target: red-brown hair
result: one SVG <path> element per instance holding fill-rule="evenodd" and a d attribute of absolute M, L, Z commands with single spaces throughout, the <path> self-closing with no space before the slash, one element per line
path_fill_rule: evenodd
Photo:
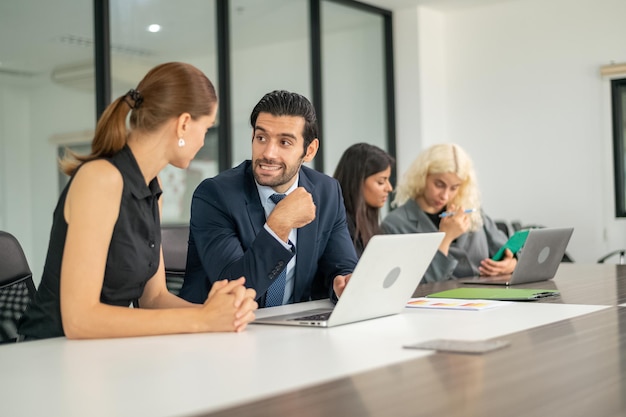
<path fill-rule="evenodd" d="M 188 112 L 194 120 L 213 113 L 217 104 L 217 97 L 214 86 L 202 71 L 189 64 L 178 62 L 172 62 L 159 65 L 150 70 L 137 86 L 137 88 L 118 98 L 105 109 L 97 124 L 90 155 L 79 155 L 69 152 L 60 162 L 61 171 L 71 176 L 82 163 L 103 157 L 111 157 L 125 147 L 129 131 L 125 122 L 129 112 L 130 129 L 148 132 L 155 131 L 167 121 Z"/>

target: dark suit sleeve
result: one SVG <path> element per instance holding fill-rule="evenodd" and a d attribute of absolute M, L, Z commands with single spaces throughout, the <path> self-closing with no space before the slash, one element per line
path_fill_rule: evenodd
<path fill-rule="evenodd" d="M 336 299 L 334 293 L 332 284 L 334 279 L 337 275 L 344 275 L 352 273 L 357 263 L 357 257 L 354 245 L 350 236 L 347 224 L 345 208 L 341 191 L 338 182 L 334 181 L 334 185 L 331 190 L 327 200 L 323 204 L 327 205 L 326 210 L 320 215 L 328 216 L 328 219 L 321 219 L 320 223 L 330 222 L 332 226 L 329 231 L 325 248 L 318 262 L 318 277 L 323 280 L 325 286 L 329 291 L 328 296 L 332 299 Z"/>
<path fill-rule="evenodd" d="M 226 279 L 230 280 L 245 276 L 246 286 L 257 291 L 257 299 L 262 298 L 270 285 L 294 255 L 264 229 L 263 225 L 265 221 L 262 207 L 254 207 L 259 215 L 258 219 L 251 218 L 242 190 L 227 189 L 211 179 L 202 182 L 193 194 L 190 227 L 190 239 L 186 279 L 181 293 L 182 297 L 194 302 L 203 302 L 214 281 Z"/>

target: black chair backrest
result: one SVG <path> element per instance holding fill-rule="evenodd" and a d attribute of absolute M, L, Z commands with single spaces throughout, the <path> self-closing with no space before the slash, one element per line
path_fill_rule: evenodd
<path fill-rule="evenodd" d="M 173 272 L 184 272 L 186 267 L 187 250 L 189 234 L 189 226 L 185 225 L 167 225 L 162 227 L 161 231 L 164 262 L 166 271 Z"/>
<path fill-rule="evenodd" d="M 21 246 L 15 237 L 9 233 L 0 230 L 0 343 L 14 342 L 17 337 L 17 323 L 27 306 L 34 296 L 36 290 L 32 278 L 32 274 Z"/>
<path fill-rule="evenodd" d="M 505 221 L 500 221 L 496 220 L 495 223 L 496 227 L 500 230 L 508 237 L 510 237 L 510 233 L 508 225 Z"/>
<path fill-rule="evenodd" d="M 0 230 L 0 288 L 14 283 L 23 279 L 27 276 L 32 276 L 32 274 L 21 246 L 15 237 L 9 233 Z"/>
<path fill-rule="evenodd" d="M 189 233 L 189 225 L 164 225 L 161 229 L 162 245 L 166 278 L 166 283 L 169 291 L 177 295 L 183 283 L 186 267 L 186 263 Z"/>

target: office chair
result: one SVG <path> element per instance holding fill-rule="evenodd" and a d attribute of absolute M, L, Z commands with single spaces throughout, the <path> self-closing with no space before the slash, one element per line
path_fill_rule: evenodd
<path fill-rule="evenodd" d="M 522 226 L 520 221 L 514 220 L 515 221 L 511 221 L 511 225 L 514 233 L 522 229 Z"/>
<path fill-rule="evenodd" d="M 15 237 L 9 233 L 0 230 L 0 343 L 7 343 L 14 342 L 17 338 L 17 325 L 18 321 L 35 294 L 36 290 L 32 278 L 32 274 L 21 246 Z"/>
<path fill-rule="evenodd" d="M 506 221 L 499 220 L 495 220 L 497 221 L 494 221 L 496 226 L 500 230 L 508 237 L 510 237 L 510 232 L 509 227 Z"/>
<path fill-rule="evenodd" d="M 618 264 L 623 264 L 625 263 L 625 259 L 626 249 L 618 249 L 620 250 L 615 250 L 609 253 L 597 260 L 597 263 L 605 263 L 606 260 L 614 256 L 619 254 L 619 260 Z"/>
<path fill-rule="evenodd" d="M 185 274 L 189 232 L 189 225 L 166 225 L 161 228 L 162 245 L 166 278 L 167 289 L 177 296 L 183 284 Z"/>

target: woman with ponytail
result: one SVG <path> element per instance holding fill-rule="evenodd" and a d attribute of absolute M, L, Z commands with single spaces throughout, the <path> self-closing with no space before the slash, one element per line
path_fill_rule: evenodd
<path fill-rule="evenodd" d="M 215 284 L 204 305 L 191 304 L 170 293 L 166 286 L 160 231 L 161 189 L 158 174 L 167 164 L 186 169 L 204 143 L 205 134 L 215 121 L 217 109 L 217 97 L 212 83 L 200 70 L 188 64 L 172 62 L 160 65 L 151 70 L 136 87 L 109 105 L 98 122 L 89 156 L 70 154 L 60 162 L 61 169 L 72 178 L 61 194 L 54 215 L 44 272 L 35 298 L 20 321 L 18 332 L 26 340 L 63 336 L 74 339 L 117 337 L 219 331 L 242 331 L 252 319 L 256 306 L 254 290 L 244 288 L 243 279 Z"/>

